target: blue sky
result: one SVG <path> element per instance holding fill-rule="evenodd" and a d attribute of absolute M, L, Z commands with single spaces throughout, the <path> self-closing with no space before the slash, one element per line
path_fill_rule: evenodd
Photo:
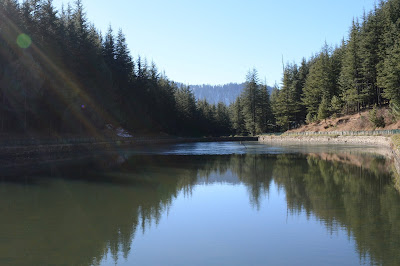
<path fill-rule="evenodd" d="M 84 7 L 89 21 L 94 23 L 99 30 L 105 33 L 110 23 L 116 33 L 120 27 L 125 34 L 131 54 L 135 58 L 139 55 L 155 62 L 161 71 L 165 71 L 166 75 L 172 80 L 189 84 L 222 84 L 232 82 L 243 82 L 249 69 L 256 68 L 262 81 L 266 80 L 267 84 L 272 85 L 276 82 L 280 84 L 282 76 L 282 55 L 285 62 L 300 62 L 303 56 L 307 58 L 320 50 L 325 41 L 329 44 L 335 45 L 340 43 L 342 38 L 347 36 L 353 17 L 361 17 L 364 10 L 368 12 L 373 9 L 376 0 L 195 0 L 115 0 L 111 1 L 83 0 Z M 55 7 L 60 8 L 64 0 L 54 0 Z"/>

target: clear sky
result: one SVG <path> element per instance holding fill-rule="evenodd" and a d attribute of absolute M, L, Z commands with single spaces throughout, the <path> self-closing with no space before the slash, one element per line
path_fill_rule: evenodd
<path fill-rule="evenodd" d="M 222 84 L 232 82 L 243 82 L 249 69 L 256 68 L 262 81 L 266 80 L 268 85 L 280 84 L 282 76 L 282 55 L 285 62 L 300 62 L 303 56 L 307 58 L 320 50 L 325 41 L 331 45 L 339 44 L 343 37 L 347 37 L 353 17 L 361 17 L 364 10 L 368 12 L 373 9 L 376 0 L 207 0 L 115 0 L 111 1 L 97 0 L 82 0 L 89 21 L 95 24 L 98 29 L 105 33 L 110 23 L 116 33 L 120 27 L 125 34 L 131 54 L 135 58 L 139 55 L 155 62 L 160 70 L 165 72 L 170 79 L 189 84 Z M 67 3 L 67 0 L 54 0 L 55 7 L 60 8 L 62 2 Z"/>

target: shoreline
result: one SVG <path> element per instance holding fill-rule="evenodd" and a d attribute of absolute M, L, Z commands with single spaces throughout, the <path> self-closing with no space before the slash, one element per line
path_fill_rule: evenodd
<path fill-rule="evenodd" d="M 372 146 L 385 146 L 389 148 L 395 147 L 393 143 L 390 136 L 342 136 L 311 135 L 307 136 L 259 136 L 259 142 L 287 143 L 293 143 L 316 144 L 352 144 L 356 145 L 365 144 Z"/>
<path fill-rule="evenodd" d="M 82 155 L 87 155 L 94 154 L 98 152 L 103 152 L 116 151 L 146 146 L 150 147 L 156 145 L 162 145 L 188 143 L 201 142 L 223 142 L 246 141 L 257 141 L 258 137 L 215 137 L 193 138 L 186 138 L 176 137 L 174 138 L 132 138 L 101 141 L 88 139 L 81 142 L 71 143 L 66 143 L 62 141 L 55 143 L 39 140 L 41 139 L 35 140 L 31 145 L 28 139 L 25 144 L 23 139 L 22 144 L 16 145 L 0 145 L 0 167 L 9 166 L 16 166 L 22 161 L 28 161 L 32 163 L 45 159 L 54 158 L 63 158 L 64 156 L 77 154 Z"/>
<path fill-rule="evenodd" d="M 396 189 L 400 192 L 400 152 L 392 137 L 393 136 L 331 136 L 327 135 L 291 136 L 282 136 L 267 135 L 263 136 L 259 136 L 259 143 L 282 144 L 292 144 L 315 145 L 327 144 L 354 145 L 365 145 L 368 147 L 374 147 L 387 149 L 389 151 L 384 155 L 394 161 L 393 164 L 395 169 L 393 169 L 394 177 L 394 185 Z"/>

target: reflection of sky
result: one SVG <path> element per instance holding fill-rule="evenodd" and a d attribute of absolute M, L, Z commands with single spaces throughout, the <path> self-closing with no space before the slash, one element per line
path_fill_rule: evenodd
<path fill-rule="evenodd" d="M 206 178 L 200 175 L 197 183 L 188 195 L 181 191 L 173 201 L 169 210 L 164 212 L 158 224 L 152 221 L 145 233 L 137 232 L 132 244 L 132 249 L 126 261 L 120 254 L 118 265 L 284 265 L 348 265 L 369 264 L 371 260 L 367 257 L 360 259 L 355 239 L 348 235 L 347 230 L 339 225 L 327 226 L 325 222 L 311 213 L 306 214 L 304 210 L 296 211 L 288 210 L 285 191 L 272 182 L 268 191 L 261 194 L 257 204 L 254 203 L 248 186 L 240 181 L 234 172 L 228 169 L 225 173 L 213 172 Z M 265 154 L 346 152 L 351 153 L 376 152 L 378 148 L 353 145 L 280 145 L 274 146 L 252 142 L 221 142 L 217 143 L 190 143 L 170 145 L 166 149 L 152 150 L 152 154 L 174 155 Z M 107 259 L 102 261 L 102 265 L 115 265 L 110 254 Z"/>
<path fill-rule="evenodd" d="M 312 144 L 314 145 L 307 144 L 303 145 L 295 144 L 273 144 L 254 142 L 200 142 L 198 143 L 186 143 L 167 145 L 162 146 L 164 147 L 159 147 L 136 149 L 131 154 L 149 154 L 172 155 L 218 155 L 241 154 L 274 154 L 297 153 L 318 153 L 341 152 L 346 152 L 359 153 L 370 152 L 375 153 L 380 151 L 376 146 L 337 144 L 332 145 L 326 144 Z M 386 148 L 381 148 L 386 150 Z"/>
<path fill-rule="evenodd" d="M 358 254 L 354 248 L 355 244 L 353 239 L 349 239 L 345 230 L 339 229 L 331 234 L 327 231 L 325 226 L 313 216 L 309 217 L 303 212 L 290 216 L 286 206 L 285 193 L 272 184 L 268 195 L 262 197 L 259 210 L 251 206 L 247 189 L 244 185 L 233 186 L 228 184 L 214 184 L 210 185 L 196 185 L 191 196 L 186 196 L 181 192 L 174 201 L 167 216 L 166 212 L 158 225 L 153 224 L 144 234 L 138 233 L 133 241 L 131 252 L 127 260 L 119 258 L 118 265 L 288 265 L 356 265 L 360 263 Z M 102 265 L 114 265 L 111 254 Z"/>

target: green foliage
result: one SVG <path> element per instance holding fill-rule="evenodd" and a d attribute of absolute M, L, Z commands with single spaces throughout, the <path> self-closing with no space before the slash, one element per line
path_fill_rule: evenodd
<path fill-rule="evenodd" d="M 230 110 L 232 125 L 235 134 L 237 135 L 241 135 L 245 134 L 246 130 L 245 128 L 245 124 L 243 112 L 243 107 L 241 99 L 241 97 L 238 97 L 234 104 L 231 105 Z"/>
<path fill-rule="evenodd" d="M 242 94 L 243 110 L 245 125 L 247 131 L 252 135 L 256 135 L 257 111 L 260 99 L 259 94 L 259 83 L 257 70 L 253 69 L 252 71 L 249 71 L 246 77 L 246 81 L 244 90 Z"/>
<path fill-rule="evenodd" d="M 305 110 L 304 106 L 301 101 L 302 89 L 305 83 L 305 79 L 308 73 L 308 65 L 304 59 L 300 68 L 298 68 L 296 64 L 288 64 L 285 68 L 282 87 L 280 90 L 276 86 L 273 93 L 273 97 L 271 97 L 272 108 L 276 119 L 276 124 L 282 128 L 286 130 L 299 125 L 304 121 L 304 116 Z"/>
<path fill-rule="evenodd" d="M 256 127 L 256 132 L 259 134 L 265 132 L 267 132 L 272 119 L 271 120 L 272 113 L 270 101 L 270 98 L 267 87 L 266 85 L 260 85 L 259 91 L 260 89 L 259 96 L 260 100 L 257 112 Z"/>
<path fill-rule="evenodd" d="M 307 123 L 314 121 L 315 117 L 325 117 L 330 112 L 335 115 L 342 112 L 357 111 L 376 104 L 380 105 L 388 100 L 396 106 L 400 106 L 400 51 L 399 45 L 400 29 L 398 22 L 400 18 L 400 1 L 396 0 L 381 1 L 381 4 L 372 11 L 361 18 L 361 23 L 357 19 L 353 21 L 348 39 L 343 41 L 341 45 L 332 50 L 325 44 L 319 54 L 309 59 L 306 63 L 302 62 L 302 66 L 308 66 L 301 76 L 305 76 L 304 83 L 300 82 L 301 99 L 307 112 L 298 112 Z M 281 91 L 275 95 L 272 104 L 277 124 L 286 129 L 291 127 L 293 110 L 289 111 L 291 104 L 291 98 L 295 98 L 297 94 L 289 89 L 290 79 L 286 69 L 283 76 L 283 85 Z M 324 96 L 331 108 L 326 112 L 326 104 L 321 106 Z"/>
<path fill-rule="evenodd" d="M 392 113 L 396 119 L 399 119 L 400 117 L 400 106 L 394 102 L 391 102 L 390 105 L 390 107 L 392 111 Z"/>
<path fill-rule="evenodd" d="M 237 101 L 229 107 L 221 104 L 211 105 L 195 100 L 189 88 L 180 88 L 157 70 L 157 66 L 140 57 L 132 58 L 123 33 L 120 29 L 115 36 L 112 27 L 102 36 L 95 27 L 88 22 L 81 0 L 57 12 L 51 1 L 30 1 L 2 0 L 0 7 L 0 131 L 28 132 L 32 130 L 47 132 L 55 135 L 78 131 L 101 135 L 101 128 L 110 123 L 137 132 L 146 132 L 192 135 L 249 134 L 253 135 L 270 131 L 285 130 L 339 113 L 359 110 L 389 102 L 394 114 L 398 116 L 400 101 L 400 0 L 383 1 L 371 12 L 351 24 L 349 37 L 334 49 L 325 44 L 319 53 L 307 60 L 303 58 L 299 67 L 294 63 L 285 65 L 281 88 L 276 87 L 270 97 L 264 85 L 260 83 L 256 70 L 249 71 L 243 93 Z M 84 112 L 78 108 L 83 105 L 87 107 Z"/>
<path fill-rule="evenodd" d="M 164 75 L 160 73 L 153 62 L 149 65 L 139 55 L 134 61 L 127 46 L 125 36 L 120 29 L 115 37 L 111 25 L 103 38 L 96 28 L 87 21 L 81 0 L 75 1 L 73 6 L 68 5 L 59 12 L 54 8 L 51 1 L 24 1 L 20 4 L 13 0 L 5 0 L 0 2 L 0 131 L 17 132 L 39 131 L 56 135 L 71 133 L 102 135 L 102 129 L 107 124 L 112 124 L 116 127 L 121 126 L 136 133 L 161 132 L 183 135 L 231 135 L 231 121 L 228 107 L 222 104 L 215 106 L 198 105 L 189 87 L 185 86 L 180 89 Z"/>
<path fill-rule="evenodd" d="M 390 49 L 388 54 L 384 61 L 382 70 L 378 78 L 378 85 L 384 88 L 384 96 L 393 102 L 394 104 L 399 105 L 400 103 L 400 44 L 396 42 L 396 45 Z"/>
<path fill-rule="evenodd" d="M 310 71 L 305 84 L 303 91 L 303 96 L 302 100 L 307 109 L 308 113 L 312 113 L 314 115 L 318 114 L 318 109 L 323 97 L 325 97 L 330 100 L 333 94 L 335 82 L 332 73 L 332 67 L 331 52 L 329 47 L 325 44 L 318 56 L 314 60 L 310 68 Z"/>
<path fill-rule="evenodd" d="M 341 93 L 343 96 L 343 101 L 345 102 L 347 109 L 351 109 L 353 110 L 360 111 L 361 103 L 363 102 L 364 98 L 362 82 L 361 69 L 362 65 L 361 64 L 362 60 L 359 53 L 360 49 L 360 27 L 358 22 L 353 21 L 352 28 L 350 34 L 350 39 L 346 46 L 346 51 L 344 55 L 342 71 L 341 70 L 340 81 Z"/>
<path fill-rule="evenodd" d="M 340 114 L 342 110 L 343 106 L 343 104 L 340 98 L 336 96 L 333 96 L 331 100 L 330 109 L 333 114 Z"/>
<path fill-rule="evenodd" d="M 377 83 L 378 71 L 378 66 L 382 60 L 382 57 L 380 55 L 380 50 L 379 46 L 381 42 L 383 29 L 379 22 L 380 22 L 378 16 L 371 12 L 366 16 L 364 14 L 363 21 L 363 25 L 361 29 L 360 38 L 360 57 L 362 58 L 361 67 L 362 85 L 364 89 L 365 94 L 365 100 L 367 104 L 376 104 L 380 105 L 382 100 L 381 90 L 379 88 Z"/>
<path fill-rule="evenodd" d="M 328 118 L 330 114 L 329 110 L 330 108 L 329 103 L 327 97 L 323 97 L 318 109 L 318 119 L 322 119 L 321 120 Z"/>
<path fill-rule="evenodd" d="M 242 119 L 237 113 L 238 108 L 242 108 L 242 111 L 245 131 L 246 130 L 249 134 L 254 135 L 259 134 L 265 132 L 268 128 L 268 124 L 272 119 L 272 114 L 270 105 L 270 101 L 266 85 L 261 85 L 259 81 L 257 72 L 254 68 L 252 71 L 249 71 L 246 77 L 246 81 L 244 90 L 240 98 L 240 104 L 237 104 L 235 108 L 235 122 L 238 123 Z M 236 129 L 240 129 L 243 127 L 236 124 Z"/>
<path fill-rule="evenodd" d="M 371 110 L 369 112 L 368 117 L 370 122 L 376 127 L 381 128 L 385 127 L 385 121 L 383 116 L 382 115 L 378 115 L 377 112 L 378 111 L 376 106 Z"/>
<path fill-rule="evenodd" d="M 311 113 L 307 113 L 306 120 L 305 122 L 308 124 L 315 122 L 317 120 L 316 115 L 315 115 Z"/>

